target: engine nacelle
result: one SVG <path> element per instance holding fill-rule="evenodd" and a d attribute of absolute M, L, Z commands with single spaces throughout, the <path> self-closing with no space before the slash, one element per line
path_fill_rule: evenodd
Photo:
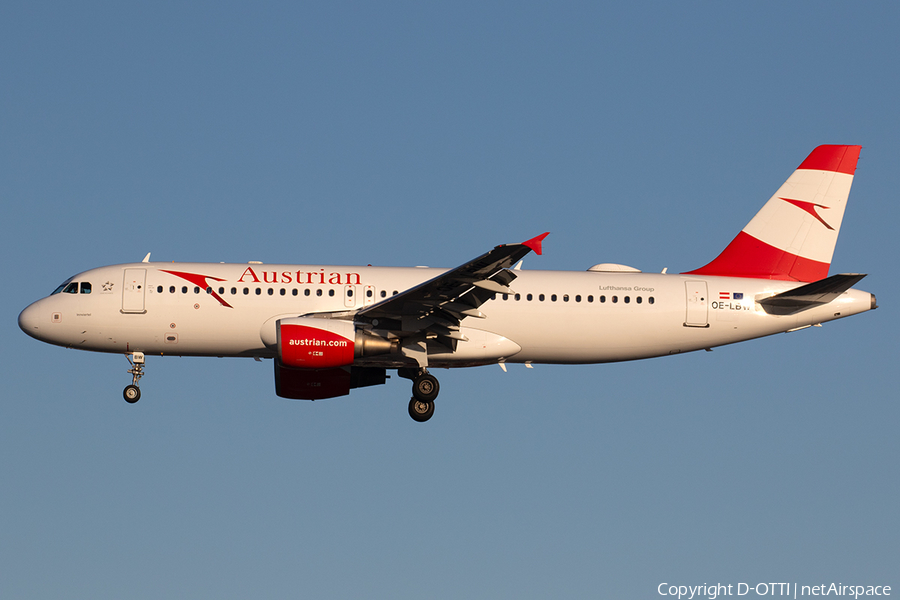
<path fill-rule="evenodd" d="M 351 389 L 384 384 L 387 378 L 385 368 L 373 368 L 347 367 L 323 369 L 297 369 L 284 366 L 275 360 L 275 386 L 276 394 L 281 397 L 300 400 L 318 400 L 346 395 L 350 393 Z"/>
<path fill-rule="evenodd" d="M 351 365 L 357 357 L 390 353 L 395 347 L 395 343 L 366 333 L 356 328 L 353 322 L 341 320 L 310 317 L 281 318 L 276 324 L 278 357 L 281 363 L 290 367 L 308 369 L 324 369 Z"/>

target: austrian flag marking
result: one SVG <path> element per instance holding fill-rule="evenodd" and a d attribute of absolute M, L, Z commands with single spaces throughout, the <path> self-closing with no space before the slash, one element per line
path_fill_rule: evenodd
<path fill-rule="evenodd" d="M 743 293 L 737 292 L 723 292 L 719 291 L 719 300 L 743 300 Z"/>

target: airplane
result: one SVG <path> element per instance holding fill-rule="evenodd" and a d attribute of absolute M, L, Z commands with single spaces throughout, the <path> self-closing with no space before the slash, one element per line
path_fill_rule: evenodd
<path fill-rule="evenodd" d="M 691 352 L 813 326 L 877 308 L 875 295 L 852 288 L 865 274 L 828 274 L 861 146 L 825 145 L 816 147 L 719 256 L 704 266 L 680 274 L 648 273 L 620 264 L 600 263 L 584 271 L 523 270 L 521 260 L 532 251 L 540 256 L 546 232 L 522 243 L 501 245 L 453 269 L 271 264 L 177 263 L 139 262 L 90 269 L 67 279 L 48 296 L 29 305 L 18 317 L 18 325 L 27 335 L 55 346 L 126 355 L 133 381 L 122 391 L 126 402 L 138 402 L 146 355 L 273 358 L 276 395 L 286 398 L 316 400 L 347 395 L 351 389 L 386 384 L 388 369 L 413 382 L 408 414 L 418 423 L 433 416 L 440 383 L 428 369 L 513 364 L 584 364 L 634 360 Z"/>

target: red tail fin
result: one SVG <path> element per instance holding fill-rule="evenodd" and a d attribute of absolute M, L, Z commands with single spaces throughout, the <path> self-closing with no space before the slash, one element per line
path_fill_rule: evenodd
<path fill-rule="evenodd" d="M 860 152 L 861 146 L 823 145 L 814 149 L 776 193 L 718 257 L 708 264 L 686 274 L 727 276 L 812 282 L 827 277 L 834 249 Z"/>

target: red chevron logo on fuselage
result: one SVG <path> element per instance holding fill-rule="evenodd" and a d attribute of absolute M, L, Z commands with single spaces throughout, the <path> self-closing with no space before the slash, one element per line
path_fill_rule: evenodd
<path fill-rule="evenodd" d="M 828 209 L 829 207 L 819 204 L 803 201 L 785 198 L 779 198 L 782 200 L 800 208 L 814 217 L 825 226 L 828 230 L 833 230 L 835 229 L 831 226 L 817 213 L 816 208 Z"/>
<path fill-rule="evenodd" d="M 210 290 L 209 293 L 222 305 L 229 308 L 234 308 L 229 304 L 207 283 L 207 279 L 220 282 L 226 280 L 219 278 L 197 274 L 160 269 L 160 271 L 177 276 L 188 281 L 201 289 Z"/>

